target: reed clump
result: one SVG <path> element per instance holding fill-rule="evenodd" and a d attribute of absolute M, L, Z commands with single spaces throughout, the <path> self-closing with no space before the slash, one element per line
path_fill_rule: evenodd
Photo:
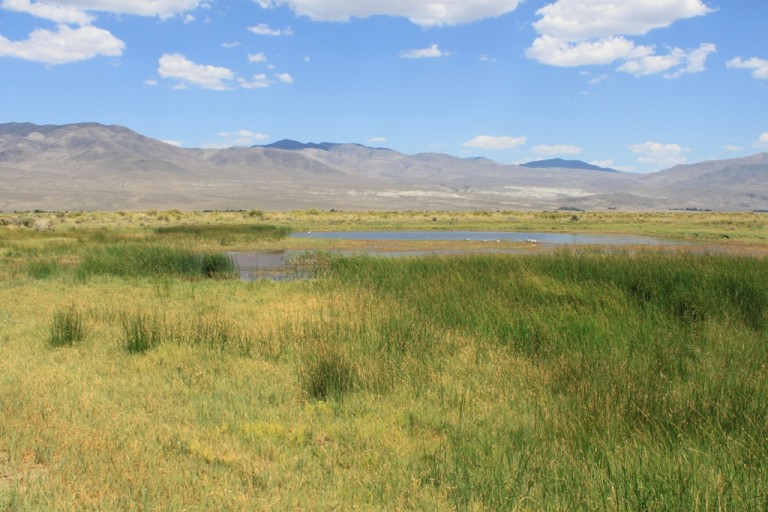
<path fill-rule="evenodd" d="M 216 277 L 228 278 L 235 276 L 235 266 L 231 258 L 223 254 L 198 254 L 190 250 L 171 246 L 125 243 L 123 244 L 111 244 L 96 248 L 83 256 L 78 271 L 81 276 L 100 275 L 109 275 L 121 277 L 147 277 L 154 278 L 166 276 L 174 276 L 187 278 Z"/>
<path fill-rule="evenodd" d="M 74 305 L 56 310 L 53 315 L 49 331 L 48 342 L 52 347 L 59 347 L 70 346 L 84 339 L 86 332 L 84 317 L 82 312 Z"/>

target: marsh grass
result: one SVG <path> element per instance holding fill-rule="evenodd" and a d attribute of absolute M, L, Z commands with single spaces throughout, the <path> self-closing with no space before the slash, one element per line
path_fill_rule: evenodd
<path fill-rule="evenodd" d="M 197 254 L 188 249 L 155 245 L 126 243 L 99 247 L 85 254 L 78 268 L 80 276 L 101 275 L 110 275 L 122 277 L 152 277 L 173 276 L 189 278 L 207 277 L 228 278 L 235 276 L 235 265 L 226 254 Z"/>
<path fill-rule="evenodd" d="M 478 346 L 490 342 L 493 352 L 505 352 L 529 360 L 543 371 L 542 426 L 538 432 L 516 430 L 515 419 L 502 413 L 459 422 L 447 431 L 444 452 L 434 455 L 431 478 L 449 491 L 457 508 L 471 508 L 481 502 L 492 509 L 529 508 L 559 508 L 594 509 L 611 485 L 626 509 L 696 509 L 702 499 L 738 508 L 768 501 L 760 487 L 766 478 L 768 447 L 758 440 L 768 436 L 768 405 L 765 361 L 768 354 L 768 268 L 762 259 L 682 255 L 578 255 L 565 252 L 550 256 L 508 258 L 483 256 L 461 258 L 397 260 L 346 257 L 332 262 L 332 275 L 354 288 L 371 289 L 389 307 L 397 303 L 397 312 L 412 311 L 420 322 L 459 332 Z M 687 465 L 681 457 L 690 450 L 704 450 L 708 457 L 748 461 L 748 472 L 733 467 L 723 476 L 730 485 L 708 493 L 711 476 Z M 639 439 L 631 449 L 640 462 L 631 469 L 631 479 L 617 482 L 606 471 L 627 470 L 628 458 L 619 460 L 608 452 Z M 545 462 L 552 456 L 596 465 L 598 473 L 579 464 L 555 468 Z M 424 368 L 439 368 L 445 353 L 427 351 Z M 661 473 L 695 486 L 698 492 L 681 485 L 662 485 Z M 351 352 L 346 352 L 348 366 L 366 364 Z M 542 454 L 532 454 L 530 450 L 542 442 L 553 446 Z M 369 339 L 385 326 L 377 320 L 373 332 L 362 333 L 361 340 Z M 570 493 L 570 502 L 561 500 L 562 485 L 571 493 L 581 486 L 578 496 Z M 669 445 L 676 447 L 672 459 L 663 454 Z"/>
<path fill-rule="evenodd" d="M 162 343 L 168 341 L 166 330 L 165 319 L 155 314 L 146 312 L 141 310 L 137 310 L 131 313 L 127 313 L 123 314 L 120 320 L 122 329 L 123 345 L 127 352 L 133 354 L 140 354 L 157 347 Z"/>
<path fill-rule="evenodd" d="M 74 305 L 67 306 L 69 307 L 59 309 L 54 312 L 49 331 L 48 343 L 53 347 L 59 347 L 70 346 L 84 339 L 86 331 L 84 319 L 82 312 Z"/>
<path fill-rule="evenodd" d="M 766 510 L 768 506 L 768 316 L 768 271 L 765 259 L 695 254 L 564 252 L 549 255 L 389 258 L 323 256 L 313 263 L 324 270 L 308 281 L 242 283 L 235 280 L 202 279 L 201 260 L 216 236 L 188 245 L 182 235 L 154 233 L 154 228 L 181 214 L 156 212 L 144 214 L 67 214 L 56 229 L 79 222 L 125 222 L 131 231 L 119 237 L 105 230 L 99 241 L 87 234 L 80 245 L 54 248 L 37 235 L 29 243 L 20 235 L 4 241 L 0 290 L 0 393 L 5 420 L 0 423 L 0 510 L 332 510 Z M 41 306 L 74 302 L 87 324 L 87 343 L 75 350 L 49 350 Z M 185 274 L 173 265 L 147 263 L 137 245 L 193 252 L 194 269 Z M 434 223 L 443 223 L 443 214 L 360 214 L 360 222 Z M 63 266 L 49 278 L 36 279 L 28 270 L 26 257 L 57 261 Z M 65 280 L 69 268 L 85 263 L 114 278 Z M 457 222 L 501 222 L 512 213 L 456 214 Z M 216 213 L 183 218 L 235 222 L 248 213 Z M 556 224 L 568 218 L 530 213 L 517 220 Z M 313 220 L 342 223 L 346 217 L 318 211 Z M 579 226 L 597 223 L 597 216 L 579 213 Z M 115 272 L 123 256 L 140 261 Z"/>
<path fill-rule="evenodd" d="M 230 245 L 242 241 L 275 241 L 286 237 L 290 232 L 289 228 L 262 224 L 238 223 L 240 224 L 205 224 L 183 225 L 162 226 L 155 229 L 155 233 L 159 237 L 167 239 L 196 240 L 211 240 L 216 241 L 221 245 Z"/>
<path fill-rule="evenodd" d="M 27 272 L 29 276 L 35 279 L 47 279 L 58 276 L 62 268 L 60 262 L 55 259 L 41 259 L 35 258 L 28 262 L 27 267 Z"/>

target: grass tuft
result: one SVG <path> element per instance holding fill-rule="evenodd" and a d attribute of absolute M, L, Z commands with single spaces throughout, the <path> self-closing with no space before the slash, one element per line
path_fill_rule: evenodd
<path fill-rule="evenodd" d="M 69 307 L 58 310 L 54 313 L 50 327 L 48 342 L 53 347 L 59 347 L 70 346 L 77 342 L 82 341 L 85 336 L 85 327 L 82 313 L 72 304 Z"/>
<path fill-rule="evenodd" d="M 124 346 L 127 351 L 132 354 L 143 353 L 161 344 L 164 340 L 165 331 L 164 322 L 154 315 L 138 310 L 133 313 L 123 315 L 121 321 L 123 333 Z"/>

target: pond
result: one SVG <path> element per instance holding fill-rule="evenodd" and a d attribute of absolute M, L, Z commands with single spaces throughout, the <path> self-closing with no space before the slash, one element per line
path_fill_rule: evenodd
<path fill-rule="evenodd" d="M 439 231 L 347 231 L 294 233 L 289 237 L 298 238 L 314 238 L 321 239 L 416 242 L 423 241 L 474 242 L 472 248 L 463 249 L 459 247 L 448 250 L 420 250 L 391 252 L 369 251 L 335 251 L 341 254 L 360 254 L 385 255 L 389 257 L 413 256 L 433 254 L 457 254 L 485 252 L 506 253 L 530 253 L 531 246 L 539 247 L 543 250 L 552 247 L 570 245 L 592 245 L 616 247 L 625 246 L 652 246 L 679 245 L 680 241 L 671 241 L 648 236 L 632 235 L 574 233 L 471 231 Z M 262 279 L 283 280 L 310 277 L 310 269 L 294 263 L 296 256 L 306 251 L 272 250 L 268 251 L 234 252 L 229 253 L 238 268 L 240 279 L 246 281 Z M 494 244 L 503 242 L 519 242 L 526 245 L 526 250 L 500 247 L 495 248 Z M 477 242 L 484 242 L 488 244 L 488 249 L 477 249 Z"/>
<path fill-rule="evenodd" d="M 648 236 L 608 234 L 527 232 L 471 231 L 436 231 L 352 231 L 344 232 L 340 231 L 322 232 L 294 233 L 290 237 L 350 240 L 391 241 L 483 241 L 487 242 L 506 241 L 567 245 L 579 244 L 584 245 L 608 245 L 612 246 L 647 245 L 668 245 L 680 243 Z"/>

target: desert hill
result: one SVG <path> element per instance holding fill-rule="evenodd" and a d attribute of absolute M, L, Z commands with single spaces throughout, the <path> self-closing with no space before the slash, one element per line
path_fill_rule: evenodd
<path fill-rule="evenodd" d="M 216 149 L 184 149 L 147 137 L 124 127 L 87 123 L 63 125 L 38 125 L 27 123 L 0 124 L 0 210 L 158 209 L 303 209 L 548 209 L 567 208 L 636 210 L 659 209 L 768 210 L 768 154 L 681 166 L 646 175 L 626 173 L 567 161 L 555 161 L 543 166 L 504 165 L 485 158 L 462 158 L 436 153 L 408 155 L 389 149 L 342 143 L 304 143 L 286 140 L 263 146 Z"/>

